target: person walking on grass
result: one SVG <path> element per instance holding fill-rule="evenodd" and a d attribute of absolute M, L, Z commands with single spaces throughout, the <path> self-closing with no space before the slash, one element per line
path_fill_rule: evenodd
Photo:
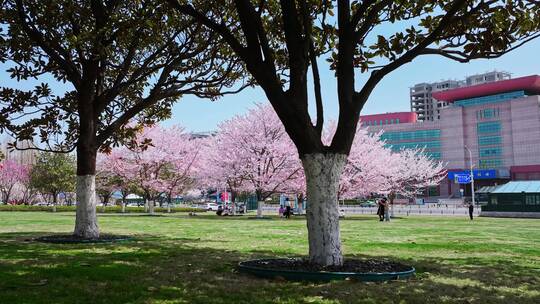
<path fill-rule="evenodd" d="M 470 220 L 473 220 L 474 204 L 471 202 L 469 205 L 468 209 L 469 213 Z"/>

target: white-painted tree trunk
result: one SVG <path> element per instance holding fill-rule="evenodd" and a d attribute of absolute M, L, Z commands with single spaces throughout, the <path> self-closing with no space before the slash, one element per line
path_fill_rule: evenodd
<path fill-rule="evenodd" d="M 96 198 L 95 175 L 85 175 L 83 176 L 77 176 L 77 182 L 76 191 L 77 197 L 76 220 L 74 234 L 76 236 L 84 238 L 99 238 L 99 230 L 97 222 L 96 209 Z"/>
<path fill-rule="evenodd" d="M 148 200 L 145 200 L 144 209 L 145 213 L 148 213 L 149 211 L 149 204 Z"/>
<path fill-rule="evenodd" d="M 124 213 L 125 213 L 126 204 L 123 202 L 121 204 L 121 212 Z"/>
<path fill-rule="evenodd" d="M 262 211 L 263 203 L 262 201 L 258 201 L 257 210 L 257 217 L 262 218 L 263 216 Z"/>
<path fill-rule="evenodd" d="M 300 215 L 304 213 L 303 206 L 303 199 L 302 201 L 298 200 L 297 211 L 298 214 Z"/>
<path fill-rule="evenodd" d="M 153 200 L 149 200 L 148 203 L 148 210 L 149 214 L 153 215 L 154 214 L 154 210 L 155 204 Z"/>
<path fill-rule="evenodd" d="M 167 213 L 171 213 L 171 204 L 169 203 L 167 203 Z"/>
<path fill-rule="evenodd" d="M 310 262 L 316 264 L 324 266 L 335 265 L 343 265 L 343 258 L 340 237 L 338 199 L 339 180 L 344 166 L 346 162 L 347 156 L 343 154 L 329 154 L 315 153 L 313 154 L 307 154 L 302 157 L 302 161 L 306 178 L 308 204 L 306 209 L 309 245 L 309 252 Z"/>

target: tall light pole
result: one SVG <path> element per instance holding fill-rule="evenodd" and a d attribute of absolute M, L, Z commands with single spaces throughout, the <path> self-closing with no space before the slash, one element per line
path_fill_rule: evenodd
<path fill-rule="evenodd" d="M 471 187 L 472 197 L 472 204 L 475 205 L 475 200 L 474 183 L 474 176 L 473 169 L 474 165 L 473 164 L 472 153 L 470 149 L 465 145 L 464 146 L 466 150 L 467 150 L 469 154 L 470 166 Z"/>

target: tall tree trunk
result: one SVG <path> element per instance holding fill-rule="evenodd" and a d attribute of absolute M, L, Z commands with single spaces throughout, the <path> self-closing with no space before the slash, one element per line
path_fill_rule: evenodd
<path fill-rule="evenodd" d="M 155 204 L 154 200 L 147 199 L 148 212 L 151 216 L 152 215 L 154 214 L 154 210 Z"/>
<path fill-rule="evenodd" d="M 335 265 L 343 265 L 343 258 L 340 237 L 338 201 L 337 197 L 340 177 L 347 158 L 346 154 L 333 154 L 314 153 L 303 155 L 302 160 L 306 178 L 307 190 L 307 195 L 309 202 L 306 209 L 309 245 L 309 252 L 310 262 L 316 264 L 324 266 Z"/>
<path fill-rule="evenodd" d="M 236 200 L 236 196 L 235 191 L 231 189 L 231 200 L 230 198 L 231 204 L 232 214 L 233 216 L 236 215 L 236 206 L 235 202 Z"/>
<path fill-rule="evenodd" d="M 53 205 L 53 212 L 56 212 L 57 198 L 58 194 L 55 192 L 53 194 L 52 192 L 53 203 L 52 201 Z"/>
<path fill-rule="evenodd" d="M 144 212 L 147 213 L 149 212 L 149 204 L 150 196 L 148 192 L 146 191 L 145 191 L 143 196 L 144 204 Z"/>
<path fill-rule="evenodd" d="M 97 221 L 96 208 L 96 193 L 95 178 L 96 156 L 97 152 L 90 140 L 86 140 L 82 134 L 77 147 L 77 178 L 76 191 L 77 197 L 76 220 L 74 232 L 75 236 L 83 238 L 99 238 L 99 229 Z"/>
<path fill-rule="evenodd" d="M 261 190 L 256 190 L 257 202 L 257 216 L 258 218 L 262 218 L 263 216 L 262 212 L 263 202 L 262 194 Z"/>
<path fill-rule="evenodd" d="M 394 200 L 396 196 L 396 194 L 393 190 L 388 196 L 389 201 L 390 205 L 390 217 L 394 217 Z"/>
<path fill-rule="evenodd" d="M 304 213 L 303 206 L 303 197 L 301 194 L 300 196 L 296 195 L 297 207 L 297 213 L 300 215 Z"/>
<path fill-rule="evenodd" d="M 9 204 L 9 201 L 11 197 L 11 194 L 13 186 L 12 186 L 8 188 L 10 189 L 8 190 L 6 190 L 4 196 L 4 204 Z"/>

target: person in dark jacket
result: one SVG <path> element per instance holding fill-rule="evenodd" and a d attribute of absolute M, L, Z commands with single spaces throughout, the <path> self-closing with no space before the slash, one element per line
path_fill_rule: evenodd
<path fill-rule="evenodd" d="M 219 204 L 218 209 L 216 212 L 217 215 L 220 216 L 221 216 L 224 210 L 221 204 L 220 206 Z"/>
<path fill-rule="evenodd" d="M 468 209 L 469 213 L 470 220 L 474 220 L 473 219 L 474 206 L 472 202 L 469 205 Z"/>
<path fill-rule="evenodd" d="M 285 210 L 284 214 L 285 218 L 289 219 L 291 214 L 291 208 L 288 204 L 285 208 Z"/>
<path fill-rule="evenodd" d="M 377 215 L 379 216 L 379 220 L 382 221 L 384 220 L 385 208 L 385 198 L 383 198 L 379 200 L 378 203 Z"/>

